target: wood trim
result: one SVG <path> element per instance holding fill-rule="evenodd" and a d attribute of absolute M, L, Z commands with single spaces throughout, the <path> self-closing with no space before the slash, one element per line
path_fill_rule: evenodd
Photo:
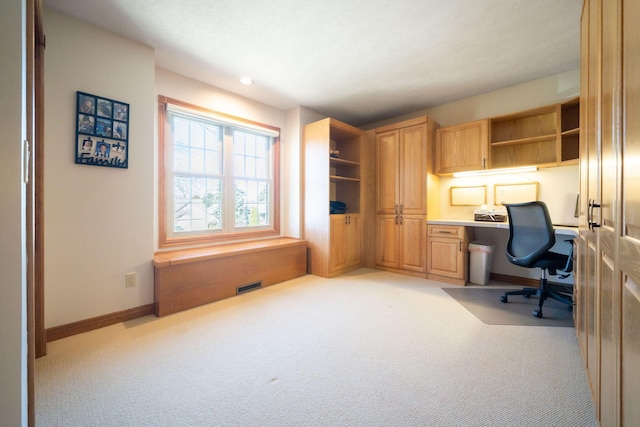
<path fill-rule="evenodd" d="M 273 146 L 273 228 L 254 231 L 179 238 L 168 238 L 166 223 L 167 219 L 166 206 L 166 178 L 165 163 L 166 159 L 165 148 L 165 139 L 167 135 L 165 129 L 167 125 L 166 110 L 168 103 L 176 105 L 205 113 L 212 113 L 218 116 L 226 117 L 231 120 L 270 129 L 281 133 L 281 128 L 249 120 L 212 110 L 182 101 L 160 95 L 158 95 L 158 180 L 158 217 L 159 223 L 158 248 L 166 248 L 209 243 L 222 243 L 228 241 L 241 240 L 279 236 L 281 229 L 280 225 L 281 177 L 281 155 L 280 146 L 281 136 L 276 137 Z"/>
<path fill-rule="evenodd" d="M 24 203 L 26 210 L 26 237 L 26 309 L 27 355 L 26 359 L 27 395 L 27 423 L 30 427 L 35 425 L 35 360 L 36 338 L 35 321 L 36 317 L 35 300 L 35 201 L 35 185 L 34 181 L 35 171 L 33 164 L 35 151 L 34 146 L 36 138 L 35 108 L 36 92 L 36 82 L 37 68 L 35 63 L 36 51 L 36 0 L 27 0 L 26 5 L 26 77 L 26 104 L 25 108 L 26 130 L 26 138 L 31 159 L 26 167 L 28 179 Z"/>
<path fill-rule="evenodd" d="M 427 273 L 427 279 L 430 280 L 452 284 L 462 286 L 464 286 L 468 283 L 463 279 L 459 279 Z"/>
<path fill-rule="evenodd" d="M 242 248 L 240 244 L 228 246 L 239 247 L 234 251 L 222 252 L 209 248 L 210 252 L 197 253 L 192 250 L 167 253 L 163 259 L 154 258 L 154 293 L 155 315 L 162 316 L 237 295 L 238 287 L 261 281 L 261 287 L 266 287 L 307 274 L 307 249 L 305 241 L 287 238 L 283 244 L 255 248 L 250 246 Z"/>
<path fill-rule="evenodd" d="M 153 262 L 154 267 L 164 267 L 194 262 L 203 261 L 256 252 L 272 250 L 285 247 L 294 246 L 307 246 L 307 241 L 298 239 L 285 237 L 284 238 L 261 240 L 224 245 L 165 252 L 155 252 Z"/>
<path fill-rule="evenodd" d="M 508 275 L 496 273 L 490 273 L 490 280 L 501 282 L 509 283 L 515 285 L 521 286 L 536 287 L 536 288 L 540 286 L 540 283 L 538 279 L 528 278 Z"/>
<path fill-rule="evenodd" d="M 427 123 L 429 120 L 427 116 L 420 116 L 418 117 L 402 121 L 387 125 L 376 128 L 375 131 L 377 133 L 383 133 L 388 131 L 397 130 L 403 128 Z"/>
<path fill-rule="evenodd" d="M 46 335 L 49 342 L 86 332 L 148 315 L 154 314 L 154 303 L 141 306 L 92 318 L 50 328 L 46 330 Z"/>
<path fill-rule="evenodd" d="M 46 334 L 44 327 L 44 220 L 43 206 L 44 196 L 43 190 L 44 170 L 44 56 L 45 40 L 41 0 L 27 0 L 26 5 L 26 137 L 30 145 L 29 149 L 31 160 L 28 166 L 29 180 L 26 193 L 27 225 L 26 238 L 27 242 L 27 300 L 26 304 L 27 330 L 27 422 L 29 426 L 35 426 L 35 358 L 46 354 Z"/>

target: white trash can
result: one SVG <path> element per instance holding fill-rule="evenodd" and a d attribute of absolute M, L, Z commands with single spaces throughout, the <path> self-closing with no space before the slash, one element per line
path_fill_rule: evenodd
<path fill-rule="evenodd" d="M 469 244 L 468 248 L 470 255 L 469 281 L 474 284 L 482 285 L 486 285 L 489 281 L 490 270 L 495 246 L 494 242 L 474 241 Z"/>

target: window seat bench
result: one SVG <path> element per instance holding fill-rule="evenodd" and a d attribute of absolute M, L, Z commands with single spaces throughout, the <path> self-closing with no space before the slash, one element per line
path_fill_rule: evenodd
<path fill-rule="evenodd" d="M 307 241 L 298 239 L 284 237 L 278 238 L 208 247 L 162 252 L 156 252 L 153 259 L 154 273 L 154 295 L 155 315 L 162 316 L 233 296 L 245 291 L 278 283 L 307 274 Z"/>

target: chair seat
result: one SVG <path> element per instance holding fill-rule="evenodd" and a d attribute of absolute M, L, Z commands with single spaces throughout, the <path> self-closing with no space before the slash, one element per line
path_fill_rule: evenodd
<path fill-rule="evenodd" d="M 549 270 L 551 275 L 555 275 L 555 270 L 562 270 L 566 266 L 569 256 L 553 252 L 547 252 L 534 262 L 531 266 L 545 269 Z"/>

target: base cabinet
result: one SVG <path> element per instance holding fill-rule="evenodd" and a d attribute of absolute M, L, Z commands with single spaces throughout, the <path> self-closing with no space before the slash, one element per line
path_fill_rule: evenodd
<path fill-rule="evenodd" d="M 472 231 L 467 227 L 461 226 L 428 225 L 427 238 L 427 277 L 430 279 L 465 286 L 468 279 L 468 245 L 471 238 Z"/>
<path fill-rule="evenodd" d="M 426 271 L 425 222 L 424 217 L 416 216 L 377 215 L 377 229 L 376 266 L 381 269 L 419 275 L 423 278 Z"/>
<path fill-rule="evenodd" d="M 329 271 L 330 275 L 337 275 L 343 270 L 349 269 L 359 266 L 361 259 L 360 255 L 361 247 L 361 235 L 360 216 L 355 214 L 342 215 L 341 213 L 336 215 L 331 215 L 330 222 L 330 266 Z"/>

